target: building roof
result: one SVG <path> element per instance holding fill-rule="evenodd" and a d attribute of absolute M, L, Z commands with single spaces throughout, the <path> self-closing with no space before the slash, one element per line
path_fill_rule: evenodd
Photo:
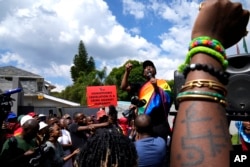
<path fill-rule="evenodd" d="M 44 98 L 54 101 L 58 102 L 72 106 L 80 106 L 80 104 L 78 103 L 73 102 L 66 100 L 55 97 L 48 95 L 44 94 L 44 96 L 43 94 Z"/>
<path fill-rule="evenodd" d="M 20 69 L 13 66 L 3 66 L 5 67 L 0 67 L 0 77 L 16 77 L 14 76 L 22 77 L 37 78 L 42 78 L 42 76 L 36 74 Z"/>
<path fill-rule="evenodd" d="M 2 89 L 3 90 L 8 88 L 9 90 L 8 86 L 5 86 L 8 84 L 10 85 L 11 84 L 6 81 L 10 79 L 9 78 L 17 77 L 22 78 L 34 79 L 32 80 L 27 81 L 29 80 L 22 81 L 21 79 L 20 83 L 22 87 L 24 92 L 29 93 L 33 92 L 34 93 L 38 91 L 37 88 L 37 81 L 34 80 L 38 79 L 42 79 L 42 81 L 44 85 L 47 89 L 47 90 L 51 90 L 55 88 L 57 88 L 56 87 L 43 79 L 43 77 L 37 74 L 32 73 L 18 68 L 13 66 L 3 66 L 5 67 L 0 67 L 0 79 L 4 82 L 6 82 Z"/>
<path fill-rule="evenodd" d="M 42 94 L 43 98 L 44 98 L 50 101 L 59 103 L 64 104 L 70 106 L 80 106 L 80 104 L 66 100 L 58 98 L 48 95 L 50 91 L 50 90 L 55 88 L 55 86 L 44 80 L 45 79 L 41 76 L 24 70 L 11 66 L 3 66 L 5 67 L 0 67 L 0 93 L 13 88 L 13 84 L 18 86 L 18 87 L 22 88 L 23 96 L 25 97 L 35 97 L 39 96 L 39 94 Z M 14 78 L 18 78 L 16 80 L 12 79 Z M 26 99 L 27 104 L 28 102 L 27 98 Z"/>
<path fill-rule="evenodd" d="M 71 101 L 59 98 L 45 94 L 41 93 L 39 94 L 41 95 L 37 94 L 38 95 L 34 94 L 24 94 L 25 97 L 30 97 L 28 96 L 33 97 L 41 96 L 43 98 L 41 99 L 46 99 L 52 101 L 64 104 L 71 106 L 76 106 L 74 107 L 80 106 L 80 103 L 76 103 Z"/>

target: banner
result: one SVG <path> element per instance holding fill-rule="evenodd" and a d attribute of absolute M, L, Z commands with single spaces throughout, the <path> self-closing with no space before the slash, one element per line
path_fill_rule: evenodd
<path fill-rule="evenodd" d="M 105 107 L 111 105 L 117 106 L 117 92 L 115 84 L 110 86 L 88 86 L 87 89 L 87 95 L 86 93 L 87 99 L 87 103 L 88 107 L 98 108 L 99 107 Z"/>

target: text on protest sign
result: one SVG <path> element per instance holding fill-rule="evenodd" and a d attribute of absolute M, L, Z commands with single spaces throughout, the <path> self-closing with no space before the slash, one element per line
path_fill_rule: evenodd
<path fill-rule="evenodd" d="M 112 105 L 116 106 L 117 104 L 117 93 L 115 84 L 110 86 L 88 86 L 87 89 L 87 101 L 88 107 L 94 107 L 107 106 Z"/>

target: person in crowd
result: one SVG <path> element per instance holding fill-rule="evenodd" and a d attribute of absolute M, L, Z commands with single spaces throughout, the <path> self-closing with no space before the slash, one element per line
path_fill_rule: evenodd
<path fill-rule="evenodd" d="M 32 111 L 33 112 L 30 112 L 26 115 L 29 115 L 33 118 L 39 121 L 39 118 L 37 113 Z"/>
<path fill-rule="evenodd" d="M 70 115 L 66 113 L 67 114 L 64 114 L 62 118 L 65 118 L 68 126 L 70 124 L 73 122 L 71 116 Z"/>
<path fill-rule="evenodd" d="M 86 116 L 86 125 L 88 126 L 92 126 L 90 125 L 94 124 L 94 120 L 92 116 Z M 91 130 L 86 130 L 86 133 L 87 137 L 91 137 L 95 132 L 96 131 L 89 129 Z"/>
<path fill-rule="evenodd" d="M 47 122 L 49 126 L 50 125 L 51 125 L 55 123 L 59 124 L 59 119 L 56 117 L 49 117 Z"/>
<path fill-rule="evenodd" d="M 77 112 L 73 114 L 73 120 L 74 120 L 68 127 L 71 136 L 72 144 L 72 149 L 76 149 L 82 147 L 82 146 L 85 142 L 87 140 L 86 131 L 91 129 L 93 128 L 89 128 L 91 127 L 86 125 L 85 115 L 83 113 Z"/>
<path fill-rule="evenodd" d="M 122 117 L 118 118 L 118 123 L 122 130 L 122 133 L 126 136 L 128 136 L 129 125 L 128 120 L 126 117 Z"/>
<path fill-rule="evenodd" d="M 79 167 L 109 167 L 113 166 L 122 167 L 137 167 L 137 154 L 134 143 L 125 136 L 117 131 L 110 130 L 109 128 L 103 128 L 102 133 L 96 133 L 91 137 L 90 137 L 81 150 L 79 157 Z"/>
<path fill-rule="evenodd" d="M 12 167 L 16 166 L 21 167 L 27 167 L 31 165 L 30 162 L 31 158 L 35 156 L 35 149 L 37 146 L 35 140 L 35 138 L 39 129 L 39 125 L 37 120 L 32 118 L 25 121 L 22 125 L 22 129 L 23 129 L 21 134 L 17 136 L 14 136 L 5 141 L 1 152 L 0 157 L 1 166 L 6 167 Z"/>
<path fill-rule="evenodd" d="M 151 117 L 154 130 L 154 134 L 155 133 L 165 139 L 167 139 L 167 136 L 171 136 L 170 127 L 168 121 L 168 116 L 170 108 L 172 104 L 172 96 L 171 89 L 166 80 L 156 78 L 156 68 L 153 62 L 149 60 L 147 60 L 142 63 L 143 69 L 143 75 L 146 79 L 146 82 L 142 83 L 134 83 L 132 84 L 128 82 L 129 75 L 133 67 L 131 63 L 127 63 L 125 66 L 125 72 L 122 79 L 121 85 L 121 89 L 129 92 L 138 95 L 139 97 L 138 101 L 142 101 L 145 100 L 145 105 L 141 106 L 136 110 L 139 115 L 145 113 Z M 134 105 L 133 107 L 139 107 Z"/>
<path fill-rule="evenodd" d="M 144 114 L 137 116 L 135 120 L 135 124 L 136 132 L 137 132 L 135 144 L 138 156 L 138 166 L 141 167 L 165 167 L 167 166 L 166 162 L 166 143 L 164 139 L 160 137 L 154 136 L 153 129 L 153 127 L 150 116 L 146 115 L 147 114 Z"/>
<path fill-rule="evenodd" d="M 105 108 L 100 108 L 98 112 L 97 110 L 96 117 L 96 119 L 97 123 L 101 123 L 109 121 L 108 120 L 108 116 L 105 110 Z"/>
<path fill-rule="evenodd" d="M 45 153 L 42 161 L 41 164 L 42 167 L 63 167 L 64 164 L 71 159 L 76 155 L 79 153 L 80 149 L 77 149 L 75 150 L 71 153 L 65 156 L 62 145 L 58 142 L 58 138 L 62 136 L 60 125 L 59 127 L 58 123 L 53 123 L 48 126 L 48 138 L 46 142 L 45 143 L 46 145 L 44 149 Z"/>
<path fill-rule="evenodd" d="M 112 131 L 117 131 L 118 133 L 122 133 L 123 135 L 123 133 L 122 129 L 118 123 L 118 112 L 115 107 L 114 105 L 110 105 L 109 108 L 108 114 L 107 115 L 107 119 L 109 123 L 110 124 L 101 128 L 97 129 L 95 133 L 100 133 L 98 132 L 102 133 L 103 129 L 103 128 L 108 129 Z"/>
<path fill-rule="evenodd" d="M 39 114 L 38 117 L 39 122 L 40 121 L 47 122 L 47 116 L 43 114 Z"/>
<path fill-rule="evenodd" d="M 86 124 L 88 125 L 92 125 L 94 122 L 94 120 L 92 116 L 86 116 Z"/>
<path fill-rule="evenodd" d="M 109 108 L 108 115 L 108 119 L 110 123 L 109 127 L 113 129 L 118 131 L 118 132 L 123 134 L 123 131 L 118 121 L 118 111 L 117 111 L 115 106 L 114 105 L 110 105 Z"/>
<path fill-rule="evenodd" d="M 236 123 L 235 121 L 236 128 L 237 126 L 240 141 L 242 150 L 245 151 L 250 151 L 250 121 L 237 121 Z"/>
<path fill-rule="evenodd" d="M 39 124 L 39 130 L 37 134 L 36 140 L 38 145 L 41 145 L 45 143 L 44 139 L 48 129 L 48 124 L 42 121 L 40 121 Z"/>
<path fill-rule="evenodd" d="M 28 120 L 34 118 L 32 116 L 28 115 L 22 115 L 17 118 L 20 118 L 20 127 L 15 130 L 14 132 L 14 136 L 17 136 L 21 134 L 23 129 L 23 127 L 22 127 L 24 123 Z"/>
<path fill-rule="evenodd" d="M 87 125 L 86 122 L 86 117 L 83 113 L 79 112 L 75 112 L 77 113 L 74 113 L 74 122 L 69 125 L 68 128 L 70 132 L 72 143 L 72 148 L 75 149 L 82 147 L 84 143 L 85 143 L 87 139 L 86 132 L 88 130 L 93 130 L 97 128 L 104 127 L 109 125 L 109 122 L 100 123 L 96 124 Z"/>
<path fill-rule="evenodd" d="M 20 125 L 14 132 L 14 136 L 20 135 L 22 131 L 21 122 L 21 118 L 22 120 L 23 116 L 26 116 L 22 114 L 18 116 L 17 119 L 17 120 Z"/>
<path fill-rule="evenodd" d="M 136 137 L 136 135 L 137 131 L 136 133 L 135 123 L 134 125 L 135 120 L 133 119 L 131 120 L 130 121 L 128 129 L 128 135 L 129 139 L 132 139 L 130 140 L 135 141 Z"/>
<path fill-rule="evenodd" d="M 222 83 L 228 79 L 228 75 L 223 75 L 227 67 L 227 62 L 225 50 L 238 42 L 243 37 L 247 34 L 246 28 L 249 18 L 249 11 L 242 9 L 241 3 L 234 3 L 228 0 L 206 0 L 200 4 L 199 12 L 192 29 L 191 36 L 191 40 L 185 62 L 180 66 L 179 70 L 185 77 L 185 82 L 176 98 L 179 103 L 179 107 L 175 122 L 172 139 L 171 148 L 170 167 L 192 166 L 201 167 L 213 166 L 228 167 L 230 162 L 230 150 L 232 150 L 231 139 L 228 128 L 228 124 L 225 107 L 226 103 L 225 99 L 226 93 L 225 87 Z"/>
<path fill-rule="evenodd" d="M 14 112 L 10 111 L 12 112 L 9 112 L 7 117 L 4 123 L 2 124 L 6 126 L 3 128 L 5 131 L 5 140 L 12 137 L 13 135 L 14 137 L 14 133 L 20 126 L 19 122 L 17 120 L 18 117 L 17 116 Z"/>
<path fill-rule="evenodd" d="M 62 145 L 64 151 L 64 155 L 68 155 L 71 154 L 71 150 L 72 144 L 70 133 L 67 129 L 67 123 L 65 118 L 61 118 L 59 121 L 59 127 L 60 125 L 62 135 L 58 138 L 58 142 Z M 73 166 L 73 162 L 72 159 L 70 159 L 64 163 L 63 166 L 64 167 L 71 167 Z"/>

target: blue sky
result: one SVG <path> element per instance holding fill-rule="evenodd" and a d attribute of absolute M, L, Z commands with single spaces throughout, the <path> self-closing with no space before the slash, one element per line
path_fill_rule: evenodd
<path fill-rule="evenodd" d="M 98 69 L 102 69 L 106 65 L 109 73 L 112 68 L 122 66 L 128 59 L 134 59 L 142 62 L 147 59 L 151 59 L 157 67 L 157 78 L 173 79 L 173 73 L 184 60 L 192 26 L 198 12 L 198 8 L 200 0 L 100 0 L 35 0 L 24 0 L 21 4 L 19 0 L 0 0 L 0 66 L 6 66 L 11 65 L 40 75 L 57 87 L 55 90 L 59 91 L 72 83 L 70 75 L 70 68 L 72 65 L 74 56 L 78 51 L 79 40 L 83 40 L 89 56 L 94 57 Z M 240 0 L 237 2 L 242 2 L 245 9 L 250 9 L 250 0 Z M 236 54 L 236 47 L 234 46 L 226 51 L 228 55 Z M 240 50 L 243 54 L 242 40 L 239 43 Z M 248 46 L 250 41 L 250 37 L 248 35 L 246 39 Z"/>

